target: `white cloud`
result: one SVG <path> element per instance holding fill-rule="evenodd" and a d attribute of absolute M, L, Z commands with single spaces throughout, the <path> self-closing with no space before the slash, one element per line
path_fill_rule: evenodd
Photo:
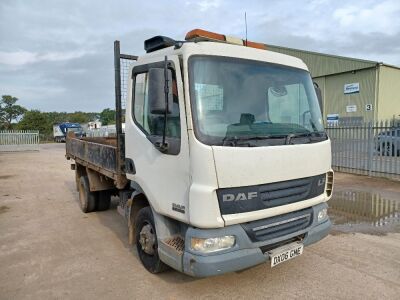
<path fill-rule="evenodd" d="M 103 1 L 100 6 L 96 0 L 80 0 L 58 1 L 49 0 L 31 1 L 0 0 L 0 85 L 2 92 L 15 95 L 28 107 L 50 110 L 99 110 L 113 105 L 113 40 L 120 39 L 123 53 L 143 55 L 143 40 L 155 35 L 164 35 L 181 40 L 190 29 L 198 28 L 245 38 L 244 12 L 247 11 L 248 35 L 249 40 L 314 51 L 375 60 L 400 66 L 400 0 L 305 0 L 301 1 L 285 0 L 177 0 L 168 2 L 129 0 Z"/>
<path fill-rule="evenodd" d="M 0 64 L 13 65 L 15 66 L 28 64 L 36 61 L 36 54 L 31 52 L 25 51 L 19 50 L 21 51 L 11 52 L 0 52 Z"/>
<path fill-rule="evenodd" d="M 184 4 L 189 5 L 190 5 L 194 4 L 200 8 L 198 9 L 202 12 L 208 11 L 210 9 L 216 9 L 221 6 L 222 1 L 220 0 L 201 0 L 199 1 L 188 1 Z"/>
<path fill-rule="evenodd" d="M 333 14 L 334 20 L 338 21 L 340 26 L 348 30 L 366 33 L 373 32 L 381 32 L 389 34 L 394 34 L 400 30 L 400 20 L 399 16 L 400 12 L 400 1 L 390 0 L 372 4 L 368 7 L 363 7 L 352 5 L 336 9 Z"/>
<path fill-rule="evenodd" d="M 13 66 L 23 66 L 23 65 L 35 63 L 47 61 L 64 61 L 76 58 L 78 58 L 90 53 L 90 52 L 86 51 L 66 52 L 56 52 L 38 53 L 20 50 L 13 52 L 4 52 L 0 51 L 0 64 L 3 64 Z"/>

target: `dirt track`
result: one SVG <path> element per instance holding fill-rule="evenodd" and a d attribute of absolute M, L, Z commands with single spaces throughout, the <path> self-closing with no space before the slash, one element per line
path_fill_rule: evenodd
<path fill-rule="evenodd" d="M 104 212 L 82 214 L 78 205 L 78 196 L 75 190 L 74 175 L 64 157 L 64 144 L 42 145 L 40 153 L 28 153 L 0 154 L 0 299 L 65 299 L 119 299 L 236 298 L 267 298 L 282 299 L 295 298 L 398 299 L 400 292 L 400 233 L 388 233 L 383 236 L 354 233 L 331 235 L 319 243 L 306 248 L 302 256 L 271 269 L 267 263 L 241 272 L 203 279 L 195 279 L 174 271 L 158 275 L 149 274 L 141 265 L 136 253 L 127 245 L 127 230 L 124 221 L 114 209 Z M 374 186 L 367 183 L 361 183 L 376 189 L 389 189 L 400 198 L 400 184 L 387 181 L 383 185 Z M 341 181 L 351 187 L 352 176 L 343 176 Z M 358 176 L 354 181 L 361 180 Z"/>

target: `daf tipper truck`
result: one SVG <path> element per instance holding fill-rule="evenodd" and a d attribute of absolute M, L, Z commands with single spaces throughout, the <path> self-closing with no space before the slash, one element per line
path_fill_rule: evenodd
<path fill-rule="evenodd" d="M 116 123 L 116 138 L 76 138 L 72 132 L 66 141 L 66 157 L 75 161 L 70 167 L 75 170 L 81 208 L 86 213 L 110 208 L 111 195 L 118 196 L 117 210 L 127 219 L 130 243 L 136 244 L 138 255 L 144 267 L 152 273 L 159 273 L 169 267 L 193 276 L 204 277 L 245 269 L 268 261 L 272 267 L 302 254 L 303 248 L 324 238 L 332 227 L 327 212 L 327 202 L 333 193 L 333 172 L 331 168 L 331 144 L 323 126 L 318 96 L 307 67 L 300 59 L 269 51 L 266 45 L 196 29 L 189 32 L 183 42 L 161 36 L 157 36 L 145 41 L 146 54 L 138 57 L 120 53 L 118 40 L 114 43 L 115 61 Z M 128 62 L 132 62 L 126 77 L 121 77 L 121 66 Z M 127 84 L 125 109 L 120 97 L 126 93 L 120 87 Z M 123 117 L 126 125 L 124 135 L 121 128 Z"/>

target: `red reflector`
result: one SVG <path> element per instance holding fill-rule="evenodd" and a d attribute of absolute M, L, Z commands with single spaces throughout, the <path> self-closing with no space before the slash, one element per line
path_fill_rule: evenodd
<path fill-rule="evenodd" d="M 188 32 L 185 37 L 185 40 L 190 40 L 190 39 L 202 37 L 216 40 L 225 41 L 225 36 L 220 34 L 215 33 L 200 29 L 195 29 Z"/>

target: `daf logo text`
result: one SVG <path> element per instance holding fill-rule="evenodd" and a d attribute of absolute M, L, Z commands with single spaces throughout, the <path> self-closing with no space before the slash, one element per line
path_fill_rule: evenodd
<path fill-rule="evenodd" d="M 258 193 L 256 192 L 249 192 L 247 193 L 237 193 L 236 195 L 234 194 L 224 194 L 223 197 L 223 201 L 226 202 L 235 201 L 250 200 L 258 197 Z"/>

